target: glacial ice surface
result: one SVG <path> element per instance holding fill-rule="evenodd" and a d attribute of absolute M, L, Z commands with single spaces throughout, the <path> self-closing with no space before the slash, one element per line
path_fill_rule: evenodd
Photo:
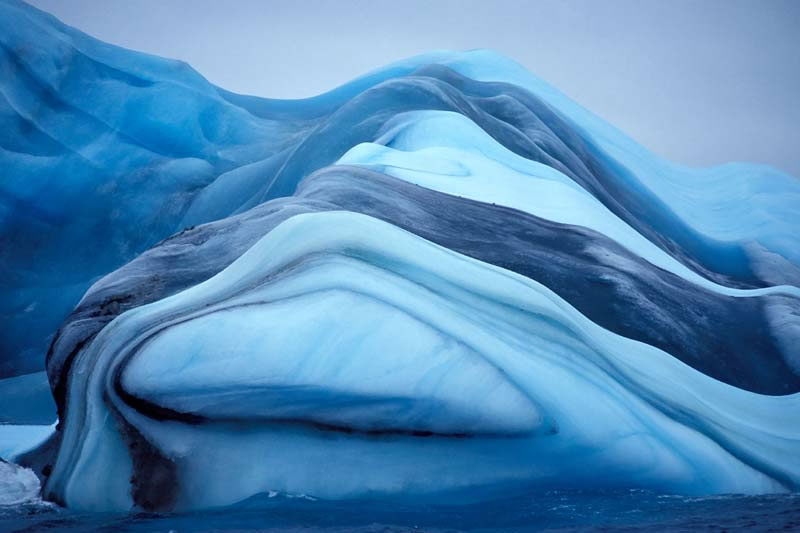
<path fill-rule="evenodd" d="M 435 52 L 393 63 L 317 97 L 285 101 L 238 95 L 214 86 L 182 62 L 125 50 L 93 39 L 22 3 L 0 0 L 0 324 L 0 400 L 12 406 L 0 415 L 0 455 L 34 468 L 48 499 L 82 510 L 182 510 L 225 506 L 270 491 L 331 499 L 469 496 L 533 489 L 645 489 L 693 494 L 795 492 L 800 483 L 800 181 L 762 165 L 734 164 L 691 170 L 661 160 L 509 59 L 488 51 Z M 1 462 L 9 494 L 27 494 L 29 471 Z M 45 369 L 60 421 L 43 397 Z"/>

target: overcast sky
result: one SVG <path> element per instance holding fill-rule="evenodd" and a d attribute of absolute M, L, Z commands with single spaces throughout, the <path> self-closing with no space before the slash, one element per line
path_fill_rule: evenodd
<path fill-rule="evenodd" d="M 660 155 L 688 165 L 702 166 L 731 161 L 766 162 L 800 177 L 800 1 L 794 0 L 570 0 L 560 1 L 482 0 L 338 0 L 259 1 L 255 0 L 31 0 L 33 4 L 97 38 L 132 49 L 185 60 L 214 83 L 232 91 L 278 98 L 299 98 L 323 92 L 390 61 L 435 49 L 491 48 L 509 56 Z"/>

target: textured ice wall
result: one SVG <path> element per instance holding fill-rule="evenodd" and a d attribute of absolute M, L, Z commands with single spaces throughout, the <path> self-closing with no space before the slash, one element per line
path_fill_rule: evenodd
<path fill-rule="evenodd" d="M 800 370 L 800 183 L 769 168 L 740 164 L 696 171 L 663 162 L 513 63 L 488 51 L 434 53 L 398 62 L 315 98 L 283 102 L 233 94 L 212 86 L 186 65 L 100 43 L 23 4 L 0 0 L 0 122 L 0 261 L 5 275 L 0 282 L 0 377 L 28 372 L 46 368 L 61 419 L 55 436 L 29 454 L 34 426 L 3 444 L 46 479 L 46 497 L 83 509 L 185 509 L 224 505 L 271 490 L 328 497 L 436 497 L 466 490 L 472 497 L 523 488 L 641 487 L 688 493 L 784 491 L 798 489 Z M 0 392 L 12 402 L 24 397 L 16 383 L 24 377 L 0 382 Z M 43 417 L 37 407 L 4 417 L 25 425 Z"/>

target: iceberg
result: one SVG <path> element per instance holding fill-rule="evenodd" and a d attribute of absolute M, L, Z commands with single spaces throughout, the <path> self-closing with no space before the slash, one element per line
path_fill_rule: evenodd
<path fill-rule="evenodd" d="M 733 164 L 692 170 L 661 160 L 512 61 L 490 51 L 435 52 L 396 62 L 313 98 L 283 101 L 235 94 L 211 84 L 188 65 L 104 44 L 23 3 L 0 0 L 0 263 L 0 402 L 0 456 L 23 466 L 0 463 L 0 477 L 17 483 L 29 474 L 41 480 L 43 498 L 83 511 L 190 510 L 232 505 L 261 494 L 300 494 L 323 499 L 479 497 L 524 490 L 641 488 L 686 494 L 786 492 L 800 486 L 800 181 L 763 165 Z"/>

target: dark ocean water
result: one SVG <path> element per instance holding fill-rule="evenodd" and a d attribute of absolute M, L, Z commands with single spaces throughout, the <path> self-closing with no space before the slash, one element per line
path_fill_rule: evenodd
<path fill-rule="evenodd" d="M 129 513 L 125 514 L 95 514 L 77 513 L 48 504 L 30 504 L 13 507 L 0 507 L 0 531 L 176 531 L 283 531 L 300 532 L 491 531 L 738 531 L 800 531 L 800 494 L 756 496 L 727 495 L 697 498 L 657 494 L 645 491 L 621 491 L 594 493 L 558 491 L 532 494 L 472 505 L 448 506 L 379 503 L 372 501 L 332 502 L 279 496 L 254 498 L 233 508 L 182 514 Z"/>

